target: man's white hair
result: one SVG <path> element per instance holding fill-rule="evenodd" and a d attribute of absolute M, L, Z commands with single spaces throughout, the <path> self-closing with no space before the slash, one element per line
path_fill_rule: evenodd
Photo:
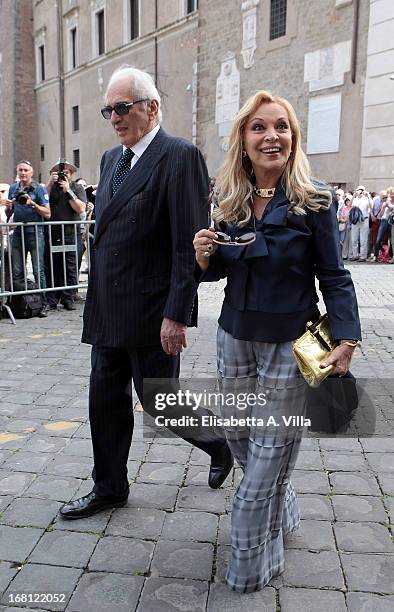
<path fill-rule="evenodd" d="M 130 83 L 130 88 L 135 99 L 142 99 L 155 100 L 158 102 L 159 108 L 157 117 L 160 124 L 162 120 L 161 98 L 152 78 L 148 73 L 140 70 L 129 65 L 125 64 L 116 69 L 112 74 L 108 83 L 105 95 L 107 99 L 108 90 L 116 81 L 128 79 Z"/>

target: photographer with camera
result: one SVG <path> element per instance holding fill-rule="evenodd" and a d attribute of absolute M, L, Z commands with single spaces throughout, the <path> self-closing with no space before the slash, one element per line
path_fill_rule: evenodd
<path fill-rule="evenodd" d="M 19 180 L 10 186 L 6 204 L 10 212 L 13 212 L 13 221 L 26 223 L 39 222 L 50 219 L 51 215 L 49 204 L 49 198 L 46 188 L 33 179 L 33 168 L 31 162 L 27 160 L 21 160 L 17 166 L 17 176 Z M 44 226 L 28 226 L 23 228 L 24 252 L 22 245 L 22 227 L 18 226 L 14 230 L 11 241 L 13 278 L 16 283 L 24 281 L 24 271 L 26 264 L 27 254 L 30 252 L 36 285 L 46 289 L 46 283 L 44 263 L 45 242 L 44 235 Z M 45 293 L 42 293 L 43 302 L 46 302 Z"/>
<path fill-rule="evenodd" d="M 52 221 L 72 221 L 76 222 L 80 220 L 80 214 L 86 210 L 86 196 L 84 188 L 71 180 L 72 174 L 76 172 L 76 167 L 66 161 L 60 161 L 50 169 L 50 179 L 47 185 Z M 64 275 L 63 256 L 61 252 L 53 253 L 53 273 L 55 287 L 78 285 L 78 257 L 73 250 L 65 252 L 66 279 Z M 75 310 L 73 297 L 74 289 L 63 289 L 47 293 L 50 310 L 56 310 L 59 300 L 66 310 Z M 79 224 L 76 229 L 73 224 L 64 226 L 64 245 L 76 245 L 76 235 L 78 242 Z M 51 236 L 52 246 L 63 246 L 62 224 L 51 226 Z M 47 260 L 46 270 L 48 287 L 51 283 L 51 269 L 50 264 Z"/>

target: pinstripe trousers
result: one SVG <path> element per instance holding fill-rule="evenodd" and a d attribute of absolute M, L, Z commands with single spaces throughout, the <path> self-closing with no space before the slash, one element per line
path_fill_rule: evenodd
<path fill-rule="evenodd" d="M 280 426 L 269 429 L 253 425 L 249 427 L 224 427 L 231 451 L 242 469 L 243 476 L 234 496 L 232 515 L 231 538 L 232 554 L 226 577 L 227 585 L 236 592 L 246 593 L 261 589 L 284 570 L 284 535 L 299 527 L 299 511 L 295 492 L 290 481 L 290 475 L 294 467 L 299 450 L 302 434 L 300 427 L 290 430 Z M 305 413 L 306 384 L 299 373 L 292 354 L 290 342 L 276 344 L 271 343 L 237 340 L 219 326 L 217 338 L 219 388 L 224 397 L 231 393 L 264 393 L 267 402 L 245 408 L 237 417 L 242 418 L 246 416 L 266 419 L 271 416 L 278 420 L 281 414 L 300 415 Z M 224 418 L 229 416 L 229 410 L 223 405 L 220 410 Z"/>

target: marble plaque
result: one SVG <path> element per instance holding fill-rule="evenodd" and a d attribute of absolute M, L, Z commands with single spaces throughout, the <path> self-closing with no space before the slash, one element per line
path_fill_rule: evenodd
<path fill-rule="evenodd" d="M 313 154 L 330 153 L 339 151 L 341 112 L 341 93 L 324 96 L 317 96 L 309 99 L 309 105 L 308 122 L 307 145 L 307 154 Z"/>

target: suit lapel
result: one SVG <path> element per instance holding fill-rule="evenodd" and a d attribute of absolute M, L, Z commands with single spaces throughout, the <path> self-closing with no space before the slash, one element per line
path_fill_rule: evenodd
<path fill-rule="evenodd" d="M 118 163 L 122 156 L 123 152 L 122 146 L 119 146 L 111 152 L 110 157 L 108 161 L 108 173 L 106 178 L 105 191 L 103 195 L 103 201 L 104 203 L 103 210 L 107 207 L 112 197 L 112 182 L 114 173 Z"/>
<path fill-rule="evenodd" d="M 99 219 L 96 224 L 95 233 L 95 241 L 96 243 L 108 224 L 131 198 L 140 191 L 151 175 L 156 166 L 165 154 L 165 142 L 167 137 L 165 131 L 161 129 L 132 169 L 115 194 L 112 197 L 112 181 L 116 166 L 122 154 L 122 148 L 120 148 L 120 152 L 116 149 L 114 150 L 111 161 L 109 161 L 108 166 L 112 165 L 109 171 L 107 181 L 105 187 L 105 200 L 106 204 L 102 210 Z"/>

